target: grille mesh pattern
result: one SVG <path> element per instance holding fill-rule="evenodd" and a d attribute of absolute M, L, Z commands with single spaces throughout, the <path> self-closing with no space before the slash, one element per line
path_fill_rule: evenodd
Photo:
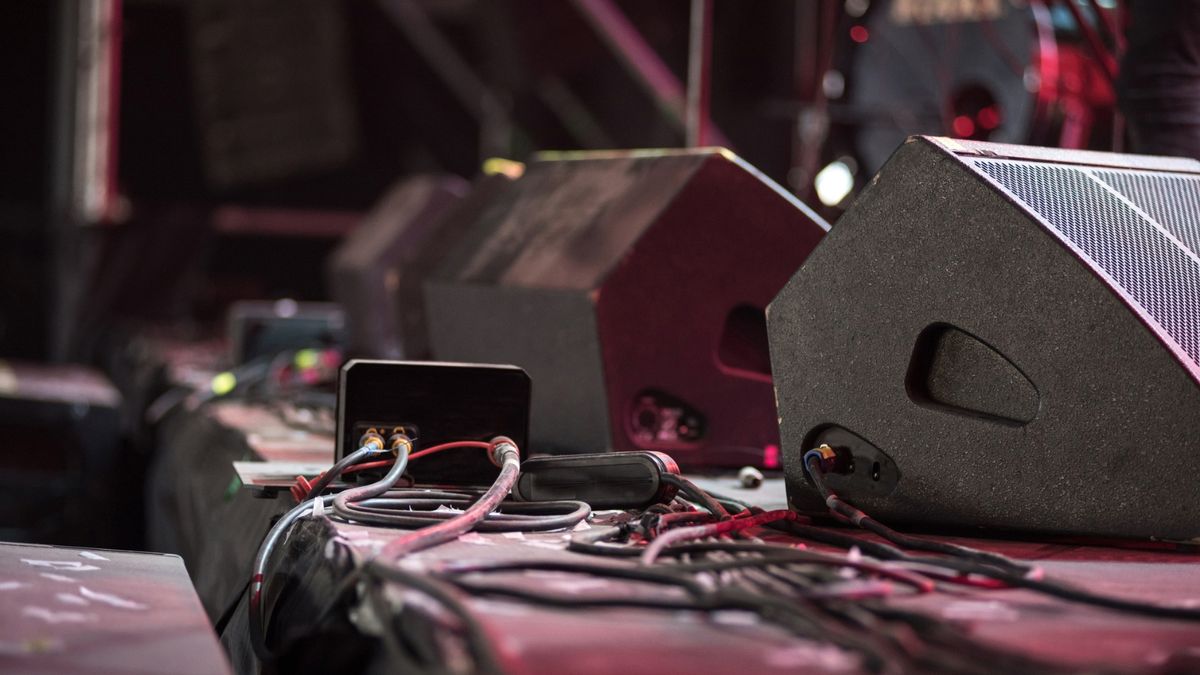
<path fill-rule="evenodd" d="M 1163 328 L 1195 365 L 1200 366 L 1200 265 L 1154 225 L 1082 169 L 1060 166 L 1001 160 L 975 160 L 974 164 L 1037 213 L 1108 275 Z M 1181 213 L 1196 208 L 1188 204 L 1200 199 L 1200 182 L 1192 182 L 1181 189 L 1189 195 L 1161 192 L 1157 209 L 1163 212 L 1175 210 Z"/>
<path fill-rule="evenodd" d="M 1108 171 L 1096 171 L 1096 176 L 1112 187 L 1162 225 L 1200 257 L 1200 178 L 1180 175 Z"/>

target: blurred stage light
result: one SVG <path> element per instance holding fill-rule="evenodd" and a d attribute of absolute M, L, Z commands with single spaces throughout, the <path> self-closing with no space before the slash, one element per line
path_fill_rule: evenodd
<path fill-rule="evenodd" d="M 825 206 L 835 206 L 841 203 L 852 190 L 854 185 L 853 171 L 845 161 L 839 159 L 825 166 L 815 177 L 814 184 L 818 198 Z"/>

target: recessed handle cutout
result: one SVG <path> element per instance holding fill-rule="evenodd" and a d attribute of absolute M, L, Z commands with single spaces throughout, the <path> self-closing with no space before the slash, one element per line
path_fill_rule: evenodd
<path fill-rule="evenodd" d="M 1024 425 L 1036 417 L 1040 404 L 1039 394 L 1035 386 L 1015 364 L 994 348 L 976 337 L 949 324 L 935 323 L 923 330 L 916 340 L 906 379 L 906 389 L 911 400 L 920 405 L 1012 425 Z"/>
<path fill-rule="evenodd" d="M 748 304 L 738 304 L 727 315 L 718 345 L 716 355 L 719 365 L 732 374 L 755 379 L 771 379 L 769 346 L 765 310 Z"/>

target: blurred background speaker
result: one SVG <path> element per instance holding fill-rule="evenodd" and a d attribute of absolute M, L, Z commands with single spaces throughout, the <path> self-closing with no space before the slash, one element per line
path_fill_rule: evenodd
<path fill-rule="evenodd" d="M 434 356 L 446 360 L 512 363 L 526 369 L 534 381 L 531 438 L 534 451 L 592 452 L 611 448 L 665 450 L 686 466 L 775 465 L 778 441 L 763 309 L 828 228 L 819 217 L 740 159 L 725 151 L 543 155 L 494 200 L 478 207 L 473 228 L 426 286 Z"/>
<path fill-rule="evenodd" d="M 420 283 L 423 270 L 433 267 L 444 249 L 458 238 L 447 213 L 469 190 L 468 182 L 458 177 L 428 175 L 404 179 L 395 184 L 356 228 L 331 255 L 326 271 L 333 298 L 347 310 L 349 349 L 356 356 L 393 359 L 424 357 L 428 352 L 423 316 Z"/>

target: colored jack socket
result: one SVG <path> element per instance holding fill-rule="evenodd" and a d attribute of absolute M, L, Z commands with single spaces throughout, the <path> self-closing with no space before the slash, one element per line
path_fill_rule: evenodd
<path fill-rule="evenodd" d="M 379 450 L 387 449 L 394 455 L 398 455 L 402 450 L 406 452 L 411 450 L 412 441 L 416 436 L 416 428 L 408 425 L 386 424 L 360 424 L 356 426 L 362 430 L 359 440 L 359 447 L 373 447 Z"/>
<path fill-rule="evenodd" d="M 375 428 L 371 428 L 361 435 L 358 442 L 359 447 L 370 447 L 381 450 L 384 446 L 384 439 Z"/>
<path fill-rule="evenodd" d="M 823 473 L 835 473 L 839 474 L 853 472 L 853 457 L 847 452 L 833 447 L 828 444 L 821 444 L 811 452 L 816 452 L 819 457 L 820 466 Z"/>

